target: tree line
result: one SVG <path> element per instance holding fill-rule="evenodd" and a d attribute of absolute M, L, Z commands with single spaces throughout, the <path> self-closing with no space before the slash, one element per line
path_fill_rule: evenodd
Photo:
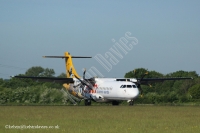
<path fill-rule="evenodd" d="M 40 82 L 34 81 L 30 79 L 25 79 L 11 78 L 10 80 L 6 80 L 0 79 L 0 104 L 57 104 L 66 103 L 67 99 L 60 90 L 61 90 L 62 86 L 62 84 L 47 82 Z M 36 66 L 29 68 L 24 74 L 20 74 L 17 76 L 25 76 L 44 77 L 58 77 L 63 78 L 67 76 L 63 73 L 62 72 L 59 76 L 55 76 L 55 71 L 52 69 L 47 68 L 43 68 L 40 66 Z"/>
<path fill-rule="evenodd" d="M 141 85 L 144 94 L 137 99 L 135 103 L 149 104 L 176 103 L 176 104 L 181 103 L 190 103 L 188 102 L 196 103 L 200 103 L 200 78 L 198 74 L 194 71 L 189 71 L 191 72 L 186 71 L 182 71 L 182 70 L 171 73 L 165 75 L 161 73 L 154 71 L 149 71 L 147 69 L 143 68 L 139 68 L 134 70 L 130 71 L 125 74 L 125 78 L 140 78 L 144 73 L 148 71 L 148 73 L 149 74 L 144 77 L 147 78 L 161 78 L 180 77 L 193 77 L 193 79 L 191 80 L 181 80 L 167 81 L 154 83 L 147 85 Z"/>
<path fill-rule="evenodd" d="M 159 82 L 147 85 L 141 85 L 143 91 L 143 95 L 138 97 L 134 103 L 141 104 L 172 104 L 187 103 L 191 103 L 200 104 L 200 78 L 198 74 L 194 71 L 186 72 L 188 71 L 178 71 L 164 75 L 164 74 L 154 71 L 149 71 L 144 68 L 139 68 L 133 70 L 126 73 L 124 77 L 127 78 L 140 78 L 144 73 L 148 71 L 148 75 L 145 76 L 145 78 L 153 78 L 160 77 L 158 78 L 175 77 L 193 77 L 193 80 L 183 80 L 169 81 Z M 6 80 L 0 79 L 0 104 L 59 104 L 71 104 L 69 98 L 61 92 L 62 84 L 46 82 L 37 82 L 30 79 L 23 79 L 11 78 L 10 80 Z M 55 70 L 47 68 L 43 68 L 39 66 L 29 68 L 24 74 L 18 74 L 21 76 L 25 76 L 48 77 L 66 77 L 66 73 L 61 73 L 59 76 L 55 76 Z M 122 104 L 127 104 L 126 102 L 122 102 Z"/>

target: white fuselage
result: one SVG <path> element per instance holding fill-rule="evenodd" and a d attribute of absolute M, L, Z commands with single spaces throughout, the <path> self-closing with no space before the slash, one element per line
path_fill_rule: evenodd
<path fill-rule="evenodd" d="M 124 81 L 118 80 L 118 82 L 116 78 L 95 78 L 96 83 L 95 84 L 93 88 L 94 89 L 89 91 L 91 92 L 85 93 L 85 97 L 88 98 L 90 97 L 97 102 L 104 102 L 116 100 L 131 100 L 135 99 L 139 95 L 139 91 L 138 88 L 135 83 L 129 81 Z M 81 82 L 76 79 L 73 80 L 75 81 L 74 85 L 77 85 Z M 132 80 L 134 80 L 133 78 Z M 86 87 L 85 89 L 87 89 Z"/>

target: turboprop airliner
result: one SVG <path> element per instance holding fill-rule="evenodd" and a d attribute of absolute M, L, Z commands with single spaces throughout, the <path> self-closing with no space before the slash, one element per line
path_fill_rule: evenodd
<path fill-rule="evenodd" d="M 29 78 L 34 80 L 47 82 L 62 83 L 64 88 L 66 92 L 67 91 L 72 95 L 80 99 L 85 101 L 85 105 L 87 106 L 91 105 L 91 101 L 100 102 L 111 102 L 113 106 L 114 105 L 119 105 L 119 101 L 127 100 L 125 101 L 129 102 L 129 106 L 134 104 L 134 100 L 141 94 L 142 94 L 142 90 L 141 85 L 146 85 L 153 82 L 161 82 L 167 80 L 176 80 L 193 79 L 191 78 L 185 77 L 187 78 L 182 77 L 176 78 L 143 78 L 149 73 L 145 73 L 141 78 L 93 78 L 86 79 L 85 77 L 86 69 L 83 73 L 83 77 L 81 79 L 80 77 L 77 73 L 73 64 L 72 59 L 73 58 L 90 58 L 92 57 L 78 56 L 71 56 L 69 52 L 65 52 L 64 56 L 42 56 L 45 58 L 61 58 L 65 59 L 66 71 L 66 78 L 43 77 L 41 77 L 13 76 L 16 78 Z"/>

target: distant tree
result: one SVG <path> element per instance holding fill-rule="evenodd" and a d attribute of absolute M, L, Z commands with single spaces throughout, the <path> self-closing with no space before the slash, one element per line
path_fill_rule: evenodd
<path fill-rule="evenodd" d="M 58 76 L 56 77 L 60 78 L 66 78 L 66 74 L 64 73 L 62 73 Z"/>
<path fill-rule="evenodd" d="M 189 89 L 189 93 L 192 97 L 194 99 L 200 99 L 200 84 L 197 84 L 195 85 L 190 88 Z"/>
<path fill-rule="evenodd" d="M 124 77 L 127 78 L 139 78 L 148 71 L 147 69 L 143 68 L 139 68 L 135 69 L 131 71 L 130 71 L 127 73 L 126 73 Z"/>
<path fill-rule="evenodd" d="M 155 71 L 148 71 L 148 69 L 142 68 L 139 68 L 135 69 L 131 71 L 130 71 L 127 73 L 126 73 L 124 77 L 127 78 L 140 78 L 147 72 L 149 73 L 144 77 L 146 78 L 150 78 L 163 77 L 163 74 L 160 73 Z"/>
<path fill-rule="evenodd" d="M 166 77 L 190 77 L 197 78 L 198 76 L 198 74 L 194 71 L 186 72 L 188 71 L 179 70 L 181 71 L 177 71 L 172 73 L 167 74 Z"/>
<path fill-rule="evenodd" d="M 4 82 L 4 81 L 1 77 L 0 80 L 0 87 Z"/>
<path fill-rule="evenodd" d="M 19 87 L 24 87 L 31 86 L 35 84 L 31 79 L 25 79 L 11 78 L 11 79 L 7 81 L 3 81 L 5 82 L 1 85 L 5 88 L 10 88 L 15 89 Z M 17 75 L 20 76 L 25 76 L 23 74 L 19 74 L 21 75 Z"/>
<path fill-rule="evenodd" d="M 29 68 L 25 73 L 26 76 L 43 77 L 53 77 L 55 75 L 55 71 L 52 69 L 47 68 L 45 69 L 40 66 L 36 66 Z"/>
<path fill-rule="evenodd" d="M 36 66 L 29 68 L 25 73 L 26 76 L 30 76 L 39 77 L 42 75 L 43 75 L 44 71 L 44 70 L 45 69 L 40 66 Z"/>
<path fill-rule="evenodd" d="M 42 76 L 47 77 L 54 77 L 55 73 L 56 72 L 52 69 L 46 68 L 45 70 L 44 68 L 44 72 L 40 75 Z"/>
<path fill-rule="evenodd" d="M 148 71 L 148 75 L 145 77 L 150 78 L 162 78 L 164 75 L 161 73 L 154 71 Z"/>

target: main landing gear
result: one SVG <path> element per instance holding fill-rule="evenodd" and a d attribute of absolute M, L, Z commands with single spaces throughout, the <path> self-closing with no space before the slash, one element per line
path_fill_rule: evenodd
<path fill-rule="evenodd" d="M 91 104 L 91 100 L 85 99 L 85 106 L 90 106 Z"/>
<path fill-rule="evenodd" d="M 119 105 L 119 102 L 117 101 L 112 101 L 112 105 L 115 106 Z"/>

